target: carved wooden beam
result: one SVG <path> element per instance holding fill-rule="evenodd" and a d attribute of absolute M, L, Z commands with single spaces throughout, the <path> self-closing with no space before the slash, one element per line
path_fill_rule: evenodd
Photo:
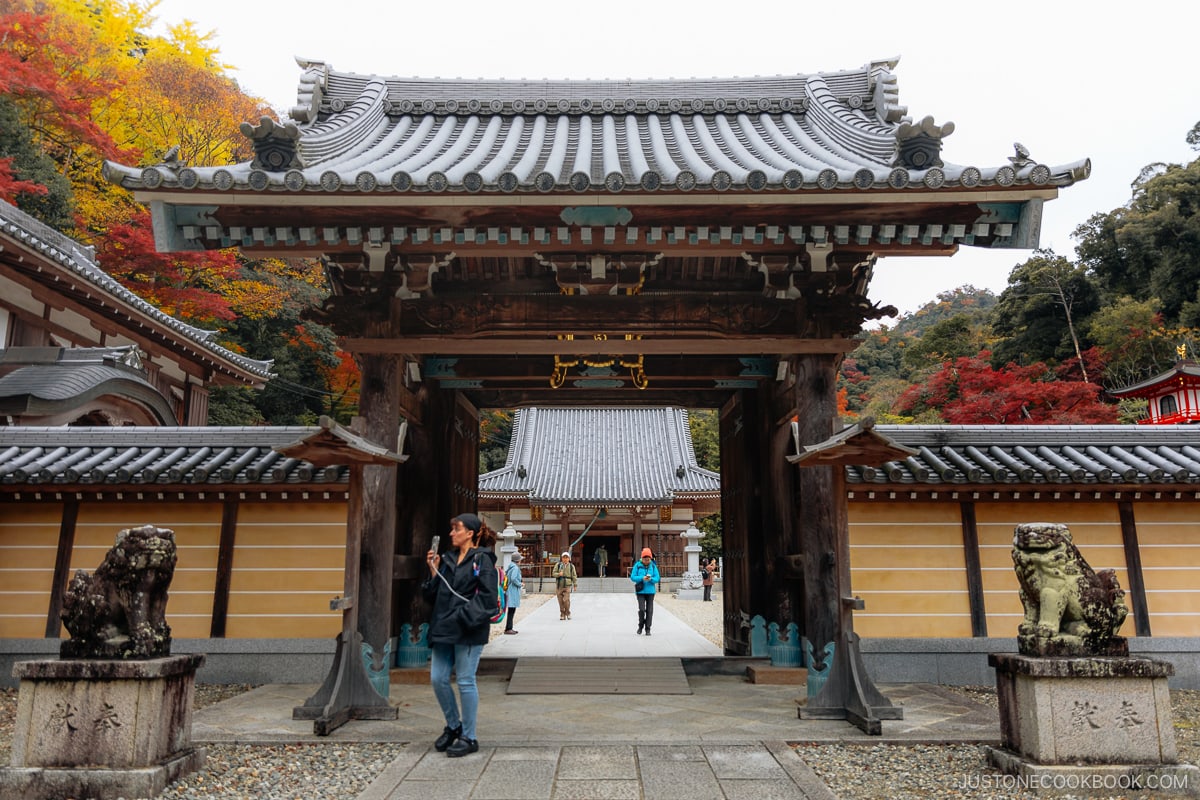
<path fill-rule="evenodd" d="M 751 337 L 736 339 L 681 337 L 632 340 L 616 339 L 597 341 L 590 339 L 565 340 L 504 338 L 406 337 L 386 339 L 344 338 L 338 344 L 346 352 L 366 354 L 451 355 L 457 354 L 507 356 L 552 355 L 635 355 L 639 354 L 704 356 L 709 355 L 808 354 L 841 354 L 853 351 L 860 342 L 851 338 L 811 339 L 784 339 Z"/>

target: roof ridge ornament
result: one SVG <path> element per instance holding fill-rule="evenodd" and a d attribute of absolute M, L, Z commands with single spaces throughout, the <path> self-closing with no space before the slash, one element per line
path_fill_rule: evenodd
<path fill-rule="evenodd" d="M 271 172 L 280 172 L 290 169 L 301 169 L 305 166 L 299 156 L 298 145 L 300 134 L 298 127 L 293 123 L 279 123 L 267 116 L 262 116 L 258 125 L 244 121 L 240 126 L 241 132 L 252 141 L 255 156 L 251 164 L 251 168 Z"/>
<path fill-rule="evenodd" d="M 180 145 L 176 144 L 168 148 L 162 155 L 158 166 L 174 171 L 178 171 L 187 165 L 187 162 L 180 159 L 179 154 L 181 149 Z"/>
<path fill-rule="evenodd" d="M 1035 163 L 1031 158 L 1029 149 L 1019 142 L 1014 142 L 1013 146 L 1015 154 L 1008 159 L 1014 168 L 1019 170 L 1024 167 L 1032 165 Z"/>
<path fill-rule="evenodd" d="M 902 122 L 896 132 L 898 146 L 897 165 L 920 170 L 944 166 L 940 155 L 943 139 L 955 130 L 955 124 L 951 121 L 938 126 L 932 116 L 926 116 L 920 122 L 915 124 L 910 121 Z"/>

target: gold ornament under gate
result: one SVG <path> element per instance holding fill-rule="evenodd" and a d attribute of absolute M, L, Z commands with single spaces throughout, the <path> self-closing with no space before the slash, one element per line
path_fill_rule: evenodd
<path fill-rule="evenodd" d="M 632 383 L 638 389 L 644 389 L 649 385 L 644 370 L 644 354 L 638 354 L 635 361 L 617 357 L 581 357 L 570 359 L 564 359 L 556 354 L 554 358 L 554 369 L 549 381 L 551 388 L 557 389 L 562 387 L 566 380 L 568 369 L 578 367 L 581 362 L 588 368 L 608 368 L 616 364 L 623 368 L 629 369 Z M 607 341 L 608 335 L 604 333 L 597 333 L 592 335 L 593 341 Z M 627 341 L 640 340 L 642 335 L 625 334 L 623 338 Z M 561 340 L 574 340 L 574 334 L 565 334 L 557 336 Z"/>

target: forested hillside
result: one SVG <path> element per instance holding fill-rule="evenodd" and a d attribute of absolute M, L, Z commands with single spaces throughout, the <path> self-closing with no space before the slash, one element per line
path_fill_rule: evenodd
<path fill-rule="evenodd" d="M 1096 214 L 1075 229 L 1075 258 L 1041 250 L 1014 266 L 1000 296 L 968 285 L 944 292 L 916 312 L 863 335 L 864 342 L 844 360 L 839 385 L 842 413 L 847 422 L 866 414 L 888 423 L 1021 424 L 1078 424 L 1132 422 L 1144 415 L 1144 401 L 1114 402 L 1104 390 L 1120 388 L 1169 367 L 1181 354 L 1194 359 L 1200 322 L 1200 158 L 1185 165 L 1154 163 L 1132 178 L 1130 202 L 1110 211 Z M 1200 123 L 1185 135 L 1194 149 L 1200 149 Z"/>
<path fill-rule="evenodd" d="M 0 6 L 0 197 L 83 242 L 94 245 L 103 267 L 132 290 L 185 322 L 219 331 L 219 343 L 257 359 L 274 359 L 278 377 L 263 391 L 221 390 L 213 395 L 211 419 L 216 424 L 311 424 L 322 413 L 347 421 L 357 406 L 357 374 L 353 360 L 337 350 L 331 331 L 305 318 L 305 310 L 323 301 L 327 290 L 321 266 L 313 261 L 249 260 L 235 251 L 162 255 L 154 249 L 148 210 L 100 175 L 104 159 L 149 166 L 168 160 L 203 165 L 244 160 L 251 154 L 238 125 L 269 112 L 262 100 L 244 94 L 209 38 L 185 24 L 171 27 L 167 36 L 151 35 L 153 3 L 112 0 L 5 0 Z M 915 313 L 863 334 L 863 344 L 844 360 L 838 392 L 846 421 L 868 414 L 883 422 L 1018 424 L 1132 422 L 1143 412 L 1135 405 L 1113 403 L 1104 393 L 1165 368 L 1182 352 L 1191 358 L 1200 318 L 1200 159 L 1186 164 L 1149 163 L 1132 181 L 1129 202 L 1078 224 L 1075 253 L 1036 252 L 1015 266 L 1001 295 L 965 286 L 943 292 Z M 485 443 L 505 441 L 512 416 L 502 410 L 485 418 Z M 480 468 L 496 468 L 503 451 L 485 446 Z M 1179 134 L 1200 149 L 1200 125 Z"/>

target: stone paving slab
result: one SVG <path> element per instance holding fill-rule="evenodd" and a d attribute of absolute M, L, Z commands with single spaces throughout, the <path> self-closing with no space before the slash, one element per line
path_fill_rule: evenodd
<path fill-rule="evenodd" d="M 597 800 L 705 798 L 778 798 L 782 800 L 837 800 L 785 742 L 767 744 L 674 750 L 673 755 L 688 755 L 688 760 L 665 758 L 665 749 L 659 746 L 547 747 L 483 748 L 477 753 L 456 760 L 450 773 L 444 756 L 429 748 L 422 754 L 405 753 L 398 757 L 357 800 L 405 800 L 412 798 L 478 800 L 564 800 L 570 798 Z M 746 762 L 746 768 L 731 768 L 731 758 Z M 547 759 L 548 751 L 555 752 L 554 760 Z"/>

